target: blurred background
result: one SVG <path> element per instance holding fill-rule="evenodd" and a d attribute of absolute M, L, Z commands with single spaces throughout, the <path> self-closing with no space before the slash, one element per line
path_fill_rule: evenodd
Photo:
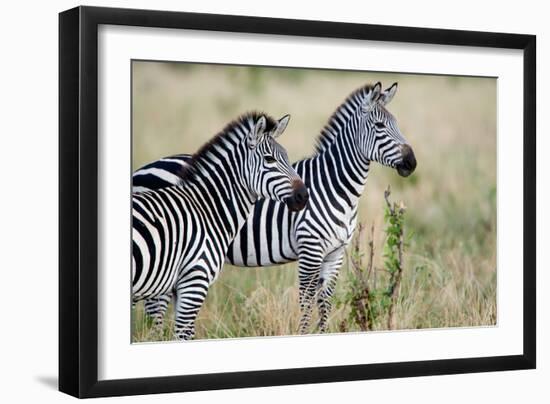
<path fill-rule="evenodd" d="M 467 77 L 214 65 L 179 63 L 134 61 L 132 65 L 133 139 L 133 169 L 160 158 L 179 153 L 192 153 L 238 115 L 251 110 L 262 110 L 276 118 L 290 112 L 291 118 L 288 128 L 279 141 L 288 151 L 291 162 L 313 154 L 316 138 L 329 117 L 351 92 L 363 85 L 381 81 L 385 89 L 395 82 L 399 83 L 398 92 L 387 108 L 396 118 L 403 133 L 415 151 L 419 166 L 411 177 L 402 178 L 393 170 L 373 163 L 360 205 L 359 218 L 368 228 L 375 224 L 374 243 L 378 250 L 374 267 L 382 266 L 381 248 L 384 242 L 384 189 L 391 184 L 393 200 L 402 200 L 407 207 L 405 231 L 410 240 L 406 248 L 401 295 L 396 311 L 397 329 L 483 326 L 496 324 L 496 79 Z M 295 334 L 298 328 L 299 313 L 296 263 L 277 267 L 256 269 L 225 267 L 220 277 L 211 288 L 197 322 L 197 338 L 214 338 Z M 172 338 L 170 317 L 163 335 L 157 336 L 143 316 L 143 308 L 141 303 L 134 308 L 133 340 L 137 342 Z M 329 330 L 338 333 L 339 325 L 347 319 L 346 307 L 334 309 Z M 344 262 L 335 298 L 344 293 L 349 262 Z M 375 329 L 384 329 L 384 323 L 375 324 Z"/>

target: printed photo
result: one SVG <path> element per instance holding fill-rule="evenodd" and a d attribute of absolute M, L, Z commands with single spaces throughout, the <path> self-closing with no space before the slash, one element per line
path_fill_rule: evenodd
<path fill-rule="evenodd" d="M 276 67 L 269 67 L 135 60 L 132 64 L 132 241 L 131 295 L 132 343 L 228 338 L 292 336 L 296 335 L 493 326 L 497 325 L 497 205 L 496 116 L 497 78 Z"/>

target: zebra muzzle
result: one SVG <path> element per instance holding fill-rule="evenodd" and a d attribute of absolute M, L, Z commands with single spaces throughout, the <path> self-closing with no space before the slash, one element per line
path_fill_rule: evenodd
<path fill-rule="evenodd" d="M 289 210 L 292 211 L 299 211 L 303 209 L 306 205 L 309 198 L 309 194 L 307 189 L 304 183 L 300 180 L 294 180 L 292 184 L 293 191 L 291 195 L 285 201 Z"/>
<path fill-rule="evenodd" d="M 411 147 L 407 144 L 403 144 L 401 147 L 402 159 L 400 163 L 396 167 L 398 174 L 403 177 L 407 177 L 415 171 L 417 163 L 414 153 Z"/>

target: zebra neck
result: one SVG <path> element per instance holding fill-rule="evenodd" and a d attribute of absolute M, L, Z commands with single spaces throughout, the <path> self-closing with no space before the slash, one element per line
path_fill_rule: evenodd
<path fill-rule="evenodd" d="M 342 198 L 350 208 L 354 209 L 357 205 L 365 186 L 369 171 L 370 162 L 364 158 L 356 145 L 356 130 L 359 126 L 358 122 L 341 127 L 341 133 L 335 135 L 331 144 L 321 152 L 317 156 L 321 168 L 330 179 L 331 186 L 326 188 L 325 192 L 332 193 L 335 199 Z"/>
<path fill-rule="evenodd" d="M 196 198 L 202 206 L 206 216 L 211 225 L 216 225 L 219 229 L 219 236 L 223 237 L 229 244 L 246 220 L 252 210 L 256 199 L 242 183 L 235 167 L 217 166 L 213 167 L 206 164 L 200 164 L 195 172 L 191 181 L 193 193 Z M 239 161 L 237 159 L 228 161 Z"/>

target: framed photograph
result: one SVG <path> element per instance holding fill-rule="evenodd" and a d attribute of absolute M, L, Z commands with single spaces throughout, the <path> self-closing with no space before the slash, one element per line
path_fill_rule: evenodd
<path fill-rule="evenodd" d="M 536 368 L 535 317 L 535 83 L 536 37 L 527 35 L 159 11 L 79 7 L 59 14 L 59 143 L 60 147 L 59 390 L 78 398 L 328 382 Z"/>

